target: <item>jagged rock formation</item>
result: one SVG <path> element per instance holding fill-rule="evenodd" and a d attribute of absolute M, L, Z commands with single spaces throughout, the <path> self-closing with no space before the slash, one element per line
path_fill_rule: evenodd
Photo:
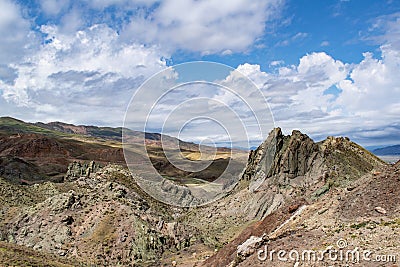
<path fill-rule="evenodd" d="M 324 172 L 321 168 L 322 155 L 318 153 L 319 149 L 318 145 L 306 135 L 294 130 L 291 136 L 284 136 L 280 128 L 275 128 L 268 137 L 255 151 L 251 151 L 248 163 L 244 172 L 243 178 L 251 181 L 250 188 L 251 191 L 257 190 L 268 178 L 274 177 L 273 182 L 283 184 L 293 184 L 294 179 L 300 177 L 298 180 L 307 175 L 314 175 L 319 172 Z"/>
<path fill-rule="evenodd" d="M 263 175 L 267 177 L 270 177 L 277 174 L 285 174 L 289 178 L 293 178 L 300 175 L 305 175 L 310 169 L 313 158 L 317 155 L 318 147 L 308 136 L 298 131 L 293 131 L 292 136 L 284 136 L 280 128 L 276 128 L 271 132 L 269 136 L 255 151 L 251 151 L 249 157 L 249 161 L 244 174 L 244 179 L 252 179 L 253 176 L 258 175 Z"/>
<path fill-rule="evenodd" d="M 247 165 L 243 175 L 243 179 L 251 181 L 249 187 L 251 191 L 260 190 L 273 186 L 284 187 L 305 190 L 320 182 L 326 183 L 327 181 L 341 183 L 358 178 L 362 175 L 370 171 L 374 168 L 383 165 L 383 162 L 363 148 L 352 142 L 348 138 L 338 137 L 329 137 L 322 142 L 316 143 L 306 135 L 301 133 L 300 131 L 294 130 L 290 136 L 284 136 L 280 128 L 276 128 L 270 134 L 266 141 L 261 144 L 255 151 L 251 151 Z"/>
<path fill-rule="evenodd" d="M 353 224 L 368 223 L 379 229 L 379 218 L 385 219 L 389 226 L 398 228 L 399 198 L 397 191 L 398 183 L 399 163 L 393 167 L 397 177 L 385 171 L 386 165 L 370 153 L 346 138 L 329 137 L 325 140 L 317 143 L 297 130 L 286 137 L 278 127 L 272 131 L 267 140 L 249 155 L 248 162 L 235 189 L 219 200 L 200 207 L 182 208 L 168 206 L 150 197 L 138 184 L 141 177 L 130 174 L 125 168 L 115 165 L 108 165 L 102 168 L 93 162 L 87 163 L 91 158 L 80 158 L 70 165 L 63 183 L 46 182 L 29 186 L 16 185 L 0 178 L 0 261 L 2 256 L 2 240 L 15 247 L 24 246 L 27 250 L 51 255 L 64 262 L 69 258 L 72 265 L 133 266 L 170 266 L 172 262 L 180 265 L 189 262 L 186 266 L 193 266 L 203 261 L 217 249 L 218 253 L 204 262 L 205 266 L 226 266 L 233 263 L 243 266 L 249 266 L 256 261 L 258 247 L 270 242 L 278 242 L 282 237 L 287 245 L 294 238 L 299 246 L 305 239 L 291 233 L 307 236 L 307 241 L 317 236 L 316 247 L 325 247 L 319 241 L 324 234 L 338 238 L 341 224 L 348 228 L 348 238 L 354 230 Z M 161 192 L 166 192 L 189 206 L 195 200 L 181 185 L 164 180 L 158 185 Z M 1 145 L 12 152 L 25 143 L 21 140 L 20 146 L 12 146 L 8 136 Z M 374 223 L 363 215 L 374 216 Z"/>
<path fill-rule="evenodd" d="M 188 246 L 193 242 L 195 233 L 190 227 L 182 225 L 173 219 L 173 210 L 158 202 L 153 200 L 137 187 L 128 171 L 118 166 L 108 166 L 90 175 L 84 175 L 62 184 L 45 183 L 19 189 L 26 200 L 17 206 L 10 202 L 3 202 L 0 214 L 0 241 L 6 241 L 64 257 L 70 257 L 85 265 L 98 264 L 112 266 L 121 265 L 126 266 L 148 264 L 156 262 L 165 251 L 175 251 Z M 74 164 L 72 169 L 78 170 L 78 164 Z M 37 195 L 42 197 L 32 198 L 32 194 Z M 89 167 L 97 166 L 92 162 Z"/>
<path fill-rule="evenodd" d="M 306 135 L 294 130 L 290 136 L 283 135 L 281 129 L 277 128 L 272 131 L 266 141 L 261 144 L 256 150 L 250 153 L 247 166 L 243 173 L 241 183 L 235 196 L 245 195 L 246 189 L 248 193 L 244 200 L 248 209 L 243 210 L 251 214 L 256 210 L 253 218 L 261 220 L 242 231 L 242 233 L 217 253 L 205 262 L 203 266 L 263 266 L 267 263 L 257 260 L 257 251 L 264 245 L 276 244 L 276 247 L 283 248 L 281 244 L 291 244 L 286 248 L 290 250 L 293 246 L 290 240 L 298 233 L 295 246 L 305 249 L 324 246 L 321 242 L 324 233 L 335 235 L 336 240 L 325 235 L 325 240 L 335 242 L 341 237 L 339 233 L 344 224 L 350 229 L 347 234 L 351 234 L 351 229 L 359 225 L 349 223 L 349 214 L 368 214 L 375 217 L 378 213 L 392 224 L 394 218 L 398 218 L 400 210 L 398 204 L 393 207 L 381 200 L 385 199 L 389 203 L 397 202 L 399 195 L 394 189 L 379 193 L 378 185 L 374 185 L 375 197 L 364 197 L 372 193 L 367 191 L 372 184 L 381 183 L 385 180 L 391 180 L 391 184 L 397 184 L 399 180 L 395 183 L 393 175 L 382 175 L 380 170 L 388 167 L 385 163 L 366 150 L 346 138 L 340 137 L 329 137 L 323 141 L 316 143 Z M 314 244 L 304 248 L 305 241 L 313 238 Z M 293 266 L 293 262 L 287 265 L 283 262 L 278 262 L 279 266 Z M 388 207 L 391 211 L 391 216 L 384 213 Z M 396 239 L 392 237 L 384 237 L 391 241 Z M 225 200 L 228 204 L 231 208 L 233 203 Z M 379 179 L 374 179 L 374 175 L 379 175 Z M 358 217 L 358 219 L 369 220 L 365 218 Z M 309 233 L 307 227 L 311 228 Z"/>
<path fill-rule="evenodd" d="M 68 181 L 71 181 L 83 176 L 88 177 L 92 174 L 100 170 L 101 166 L 93 161 L 89 163 L 83 163 L 74 161 L 73 163 L 69 164 L 67 172 L 64 178 Z"/>

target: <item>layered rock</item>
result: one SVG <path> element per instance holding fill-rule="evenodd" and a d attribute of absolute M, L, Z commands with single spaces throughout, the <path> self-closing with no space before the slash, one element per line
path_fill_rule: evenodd
<path fill-rule="evenodd" d="M 250 153 L 247 165 L 236 188 L 225 197 L 201 207 L 179 208 L 162 204 L 145 193 L 145 187 L 139 187 L 137 181 L 142 178 L 130 174 L 128 170 L 114 165 L 101 168 L 93 162 L 85 164 L 77 161 L 69 166 L 64 183 L 56 184 L 47 182 L 31 186 L 19 186 L 0 180 L 1 188 L 0 205 L 0 239 L 64 258 L 74 259 L 84 265 L 98 265 L 123 266 L 160 264 L 159 259 L 172 253 L 175 262 L 180 265 L 180 257 L 186 249 L 194 244 L 208 246 L 213 251 L 232 240 L 252 222 L 259 220 L 240 235 L 237 239 L 209 261 L 210 266 L 226 266 L 239 254 L 245 258 L 254 256 L 259 246 L 265 241 L 264 234 L 279 229 L 279 233 L 290 233 L 292 224 L 300 220 L 300 216 L 285 224 L 303 205 L 314 209 L 306 209 L 302 215 L 313 214 L 318 219 L 309 220 L 309 224 L 324 220 L 326 214 L 337 211 L 325 209 L 331 202 L 346 198 L 346 194 L 336 195 L 336 189 L 352 193 L 339 209 L 349 213 L 358 206 L 370 208 L 367 200 L 360 197 L 368 193 L 367 189 L 360 193 L 354 184 L 347 186 L 350 182 L 357 182 L 358 177 L 385 164 L 365 150 L 348 139 L 331 137 L 317 143 L 297 130 L 286 137 L 278 127 L 272 131 L 266 141 Z M 200 204 L 185 187 L 164 179 L 157 187 L 165 197 L 173 196 L 187 207 Z M 381 207 L 389 214 L 396 214 L 398 207 L 384 206 L 388 196 L 398 202 L 395 191 L 388 186 L 384 194 L 377 194 L 369 212 L 378 214 L 376 207 Z M 383 174 L 377 179 L 371 178 L 372 183 L 387 177 Z M 348 206 L 352 199 L 357 199 L 356 206 Z M 324 199 L 323 205 L 311 206 Z M 391 184 L 397 185 L 398 181 L 393 178 Z M 378 192 L 381 184 L 374 191 Z M 180 256 L 175 256 L 178 249 Z M 303 226 L 298 222 L 298 228 Z"/>
<path fill-rule="evenodd" d="M 318 145 L 310 138 L 299 131 L 293 131 L 292 136 L 284 136 L 280 128 L 275 128 L 270 134 L 266 140 L 254 151 L 250 152 L 248 163 L 244 172 L 243 178 L 251 181 L 250 188 L 251 191 L 257 190 L 266 180 L 269 183 L 273 182 L 276 184 L 293 184 L 296 178 L 317 173 L 322 172 L 321 165 L 321 156 Z M 273 179 L 267 180 L 272 177 Z"/>
<path fill-rule="evenodd" d="M 395 189 L 398 183 L 398 169 L 383 173 L 389 166 L 368 151 L 344 137 L 330 137 L 320 142 L 315 142 L 306 135 L 294 130 L 291 135 L 284 136 L 280 128 L 273 129 L 267 139 L 254 151 L 250 152 L 247 164 L 236 192 L 221 201 L 218 206 L 225 207 L 217 210 L 219 216 L 231 217 L 235 214 L 246 214 L 245 219 L 257 221 L 245 229 L 218 252 L 204 262 L 202 266 L 259 266 L 268 264 L 257 259 L 259 249 L 266 245 L 276 248 L 294 248 L 309 249 L 315 247 L 325 247 L 329 244 L 333 244 L 341 238 L 353 239 L 363 235 L 354 235 L 353 231 L 369 223 L 374 216 L 385 217 L 389 225 L 395 224 L 399 213 L 398 190 Z M 385 238 L 371 237 L 380 240 L 398 240 L 398 235 L 388 234 Z M 278 262 L 279 266 L 292 266 L 297 264 Z M 383 224 L 380 230 L 382 232 L 388 231 Z M 313 244 L 304 245 L 312 239 Z M 244 218 L 237 215 L 237 220 Z M 379 227 L 378 222 L 373 227 Z M 343 235 L 344 228 L 347 236 Z M 367 213 L 370 217 L 364 218 Z M 390 248 L 385 251 L 394 251 Z M 398 244 L 392 246 L 398 248 Z"/>
<path fill-rule="evenodd" d="M 28 187 L 21 187 L 27 199 L 33 194 L 42 195 L 39 199 L 26 200 L 24 206 L 16 206 L 12 203 L 5 202 L 0 211 L 0 241 L 6 241 L 63 257 L 72 258 L 78 261 L 83 265 L 126 266 L 147 265 L 158 260 L 164 251 L 175 251 L 190 245 L 195 232 L 189 227 L 175 221 L 172 215 L 172 209 L 154 200 L 139 189 L 128 171 L 118 166 L 107 166 L 95 172 L 96 164 L 93 162 L 85 166 L 76 163 L 71 165 L 70 172 L 77 171 L 79 175 L 71 180 L 60 184 L 43 183 Z M 92 169 L 84 173 L 80 171 L 88 168 Z"/>
<path fill-rule="evenodd" d="M 100 170 L 101 166 L 93 161 L 89 163 L 83 163 L 75 161 L 73 163 L 69 164 L 67 172 L 64 178 L 68 181 L 71 181 L 83 176 L 88 177 L 92 174 Z"/>
<path fill-rule="evenodd" d="M 249 156 L 248 163 L 242 177 L 245 180 L 250 181 L 249 189 L 252 191 L 261 190 L 272 186 L 297 188 L 306 187 L 306 189 L 319 182 L 326 183 L 328 180 L 340 182 L 356 179 L 375 168 L 384 164 L 381 160 L 351 141 L 347 138 L 339 137 L 329 137 L 322 142 L 316 143 L 309 137 L 299 131 L 295 130 L 288 136 L 284 136 L 280 128 L 276 128 L 270 133 L 268 137 L 255 151 L 251 151 Z"/>

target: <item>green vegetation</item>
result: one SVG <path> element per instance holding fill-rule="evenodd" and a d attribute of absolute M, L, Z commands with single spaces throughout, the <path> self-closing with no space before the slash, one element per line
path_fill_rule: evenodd
<path fill-rule="evenodd" d="M 312 199 L 315 199 L 320 197 L 326 193 L 328 192 L 331 187 L 331 183 L 327 183 L 329 182 L 326 183 L 321 187 L 316 190 L 312 196 Z"/>
<path fill-rule="evenodd" d="M 391 227 L 396 228 L 400 227 L 400 218 L 397 218 L 397 219 L 390 221 L 385 221 L 380 224 L 382 226 L 393 226 Z"/>
<path fill-rule="evenodd" d="M 351 225 L 350 228 L 354 229 L 358 229 L 363 228 L 370 222 L 361 222 L 363 223 L 355 224 Z"/>
<path fill-rule="evenodd" d="M 9 117 L 0 117 L 0 131 L 7 133 L 32 133 L 48 135 L 54 136 L 65 137 L 69 137 L 73 135 L 69 134 L 68 134 L 61 132 L 51 130 L 36 126 L 32 124 L 26 123 L 22 121 Z"/>

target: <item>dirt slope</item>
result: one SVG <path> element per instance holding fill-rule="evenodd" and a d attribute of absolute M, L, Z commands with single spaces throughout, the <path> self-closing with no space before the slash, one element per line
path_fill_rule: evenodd
<path fill-rule="evenodd" d="M 268 259 L 260 260 L 257 255 L 260 250 L 265 250 L 265 245 L 270 250 L 295 250 L 301 252 L 309 250 L 324 251 L 330 246 L 340 252 L 339 244 L 346 244 L 342 251 L 353 251 L 356 247 L 361 251 L 371 250 L 370 261 L 362 260 L 356 265 L 348 266 L 395 266 L 400 259 L 400 195 L 399 191 L 400 185 L 400 165 L 386 166 L 376 171 L 369 173 L 345 188 L 335 188 L 319 199 L 307 204 L 302 212 L 277 230 L 279 219 L 273 218 L 278 214 L 284 214 L 286 207 L 282 207 L 277 211 L 265 218 L 257 229 L 252 226 L 243 231 L 238 237 L 205 262 L 203 266 L 292 266 L 297 262 L 293 260 L 286 262 L 277 260 L 276 253 L 274 261 Z M 334 261 L 325 256 L 324 261 L 308 261 L 300 258 L 298 266 L 341 266 L 347 262 L 339 260 Z M 262 237 L 260 242 L 253 246 L 249 246 L 250 251 L 248 255 L 238 254 L 238 247 L 251 237 L 249 236 Z M 376 263 L 378 256 L 382 262 Z"/>

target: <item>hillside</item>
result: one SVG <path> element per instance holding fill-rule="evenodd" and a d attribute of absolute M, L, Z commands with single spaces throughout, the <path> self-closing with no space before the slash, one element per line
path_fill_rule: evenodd
<path fill-rule="evenodd" d="M 150 157 L 155 168 L 166 177 L 173 177 L 179 179 L 189 176 L 192 178 L 208 180 L 219 175 L 221 167 L 229 162 L 230 149 L 224 148 L 218 148 L 218 154 L 209 158 L 212 163 L 210 167 L 203 171 L 195 173 L 190 173 L 177 168 L 167 160 L 164 150 L 171 150 L 173 154 L 181 153 L 186 157 L 198 161 L 199 148 L 197 144 L 182 141 L 172 137 L 154 133 L 145 133 L 119 128 L 88 126 L 81 125 L 77 126 L 60 122 L 44 123 L 28 123 L 9 117 L 1 117 L 0 122 L 0 176 L 5 178 L 15 183 L 34 183 L 46 181 L 61 182 L 69 164 L 75 161 L 85 162 L 94 161 L 103 166 L 110 163 L 125 165 L 125 159 L 122 147 L 122 131 L 125 131 L 125 142 L 129 143 L 133 151 L 131 155 L 135 162 L 143 162 L 145 158 Z M 142 147 L 143 138 L 146 144 L 146 152 L 136 148 Z M 213 150 L 205 146 L 202 146 L 202 151 Z M 175 144 L 179 145 L 180 151 L 175 152 Z M 246 152 L 240 151 L 236 153 L 246 154 Z"/>
<path fill-rule="evenodd" d="M 256 149 L 249 154 L 247 163 L 234 189 L 225 196 L 204 206 L 185 208 L 167 205 L 149 196 L 138 186 L 139 176 L 131 174 L 124 166 L 109 164 L 103 166 L 79 163 L 70 165 L 65 179 L 58 183 L 47 182 L 26 186 L 10 183 L 9 179 L 0 179 L 1 190 L 0 205 L 0 261 L 18 266 L 33 265 L 37 256 L 42 254 L 47 266 L 63 266 L 68 263 L 77 266 L 239 266 L 293 266 L 295 262 L 268 262 L 257 259 L 258 251 L 266 246 L 277 249 L 322 250 L 342 239 L 348 243 L 349 248 L 360 247 L 371 250 L 378 254 L 396 254 L 399 250 L 399 238 L 400 202 L 399 185 L 400 162 L 395 165 L 389 165 L 358 145 L 343 137 L 330 137 L 320 142 L 315 142 L 305 134 L 295 131 L 286 137 L 278 127 L 273 130 L 265 141 Z M 39 149 L 28 157 L 41 156 Z M 170 186 L 159 188 L 167 191 L 175 188 Z M 301 266 L 308 266 L 306 262 L 299 262 Z M 361 266 L 377 266 L 367 263 Z M 53 148 L 48 151 L 59 151 Z"/>
<path fill-rule="evenodd" d="M 400 183 L 398 166 L 388 166 L 381 169 L 377 172 L 367 174 L 346 188 L 339 187 L 333 188 L 323 196 L 316 200 L 310 200 L 298 199 L 283 206 L 266 217 L 261 221 L 247 228 L 236 238 L 212 257 L 205 262 L 204 266 L 328 266 L 334 264 L 341 266 L 352 261 L 353 258 L 345 259 L 336 258 L 331 259 L 326 255 L 325 260 L 302 259 L 302 252 L 321 253 L 321 251 L 330 250 L 334 253 L 358 250 L 371 252 L 369 260 L 364 260 L 360 257 L 360 266 L 397 266 L 399 255 L 400 201 L 400 196 L 395 188 L 399 188 Z M 294 256 L 290 259 L 285 255 L 286 261 L 280 261 L 275 257 L 272 261 L 268 253 L 282 249 L 288 253 L 293 250 L 299 253 L 299 257 Z M 376 261 L 380 255 L 384 257 L 378 265 Z"/>
<path fill-rule="evenodd" d="M 329 137 L 324 141 L 316 143 L 306 135 L 298 131 L 294 131 L 290 136 L 284 136 L 278 127 L 272 131 L 266 141 L 261 144 L 256 150 L 251 152 L 247 166 L 243 174 L 243 178 L 239 186 L 243 188 L 236 195 L 246 194 L 234 212 L 247 214 L 246 219 L 257 219 L 217 253 L 205 262 L 204 266 L 235 266 L 254 253 L 256 248 L 244 249 L 248 246 L 256 246 L 257 249 L 267 242 L 270 235 L 276 234 L 286 221 L 297 212 L 303 212 L 302 206 L 319 205 L 320 209 L 332 206 L 326 202 L 322 203 L 323 199 L 332 199 L 332 194 L 339 192 L 353 191 L 359 184 L 364 184 L 364 180 L 371 176 L 372 171 L 386 168 L 386 164 L 371 153 L 346 138 L 340 137 Z M 243 244 L 244 253 L 240 252 L 238 246 Z M 252 266 L 251 260 L 242 266 Z M 298 225 L 302 225 L 303 220 L 297 220 Z M 228 206 L 232 206 L 231 201 L 226 200 Z M 282 236 L 291 235 L 290 230 Z M 243 210 L 239 212 L 241 205 Z"/>

